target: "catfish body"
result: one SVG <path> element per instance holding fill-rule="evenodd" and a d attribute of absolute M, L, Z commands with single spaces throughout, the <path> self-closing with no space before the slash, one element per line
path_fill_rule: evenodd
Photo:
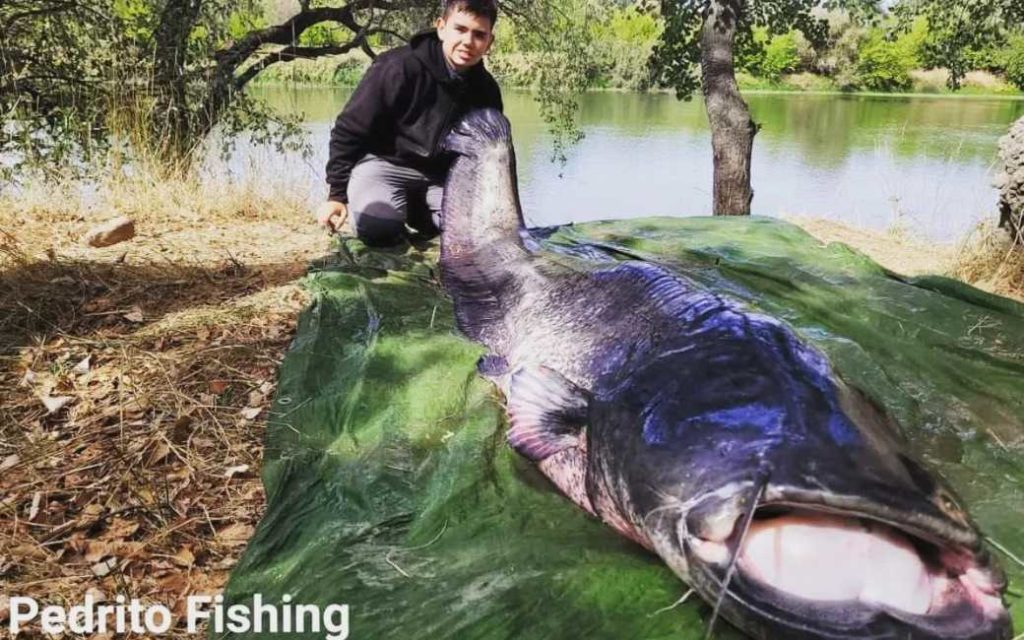
<path fill-rule="evenodd" d="M 571 501 L 653 552 L 731 622 L 755 637 L 818 638 L 1009 638 L 1012 632 L 1002 596 L 1006 581 L 983 548 L 981 536 L 949 487 L 914 458 L 888 413 L 837 377 L 826 358 L 778 320 L 751 311 L 663 267 L 641 261 L 594 260 L 540 249 L 523 227 L 509 124 L 497 111 L 481 111 L 469 114 L 445 142 L 457 156 L 450 170 L 443 207 L 440 267 L 461 332 L 489 348 L 479 367 L 507 395 L 510 446 L 533 462 Z"/>

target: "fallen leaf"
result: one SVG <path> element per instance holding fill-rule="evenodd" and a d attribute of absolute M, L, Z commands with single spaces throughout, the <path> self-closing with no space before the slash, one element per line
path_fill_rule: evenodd
<path fill-rule="evenodd" d="M 98 577 L 104 577 L 110 573 L 113 567 L 115 567 L 117 562 L 115 558 L 110 558 L 102 562 L 95 564 L 90 567 L 93 573 Z"/>
<path fill-rule="evenodd" d="M 83 359 L 73 367 L 73 371 L 78 374 L 85 374 L 89 372 L 91 365 L 91 354 Z"/>
<path fill-rule="evenodd" d="M 145 319 L 143 312 L 139 306 L 133 306 L 130 311 L 123 316 L 127 321 L 135 323 L 143 323 Z"/>
<path fill-rule="evenodd" d="M 176 595 L 183 593 L 191 587 L 187 576 L 179 571 L 157 581 L 161 591 Z"/>
<path fill-rule="evenodd" d="M 137 522 L 115 517 L 110 523 L 107 529 L 102 536 L 105 540 L 122 540 L 131 536 L 136 533 L 140 526 Z"/>
<path fill-rule="evenodd" d="M 225 471 L 224 476 L 229 479 L 237 474 L 241 474 L 247 472 L 250 468 L 248 464 L 239 465 L 230 467 Z"/>
<path fill-rule="evenodd" d="M 220 530 L 217 534 L 218 541 L 228 546 L 239 546 L 243 545 L 251 538 L 254 528 L 250 525 L 242 523 L 237 523 Z"/>
<path fill-rule="evenodd" d="M 262 407 L 249 407 L 244 409 L 240 412 L 243 418 L 250 420 L 255 420 L 259 415 L 262 411 Z"/>
<path fill-rule="evenodd" d="M 227 382 L 222 380 L 213 380 L 208 383 L 208 389 L 211 393 L 215 395 L 219 395 L 223 393 L 229 386 Z"/>
<path fill-rule="evenodd" d="M 28 517 L 28 521 L 33 521 L 38 514 L 42 498 L 42 491 L 36 491 L 33 496 Z"/>
<path fill-rule="evenodd" d="M 113 545 L 108 542 L 100 540 L 92 540 L 87 543 L 86 548 L 86 552 L 83 558 L 92 565 L 107 557 L 113 554 Z"/>
<path fill-rule="evenodd" d="M 5 622 L 9 618 L 10 610 L 10 597 L 4 594 L 0 594 L 0 623 Z"/>
<path fill-rule="evenodd" d="M 107 598 L 105 593 L 99 589 L 95 587 L 90 587 L 85 594 L 86 597 L 90 597 L 94 603 L 101 603 L 105 602 Z M 96 636 L 92 636 L 94 640 L 95 640 Z"/>
<path fill-rule="evenodd" d="M 0 472 L 5 471 L 17 465 L 20 461 L 20 457 L 16 454 L 12 454 L 4 458 L 2 462 L 0 462 Z"/>
<path fill-rule="evenodd" d="M 59 411 L 70 403 L 74 397 L 62 396 L 53 397 L 49 396 L 40 396 L 40 399 L 46 408 L 48 414 L 53 414 Z"/>
<path fill-rule="evenodd" d="M 101 504 L 95 503 L 91 503 L 82 508 L 82 514 L 88 517 L 94 518 L 98 516 L 104 512 L 104 508 Z"/>
<path fill-rule="evenodd" d="M 38 560 L 46 560 L 50 559 L 50 554 L 44 549 L 35 544 L 23 544 L 7 550 L 14 558 L 26 558 Z"/>
<path fill-rule="evenodd" d="M 101 296 L 90 300 L 83 305 L 83 311 L 86 313 L 93 313 L 107 311 L 113 307 L 113 298 L 106 296 Z"/>
<path fill-rule="evenodd" d="M 170 453 L 170 447 L 162 440 L 155 443 L 150 449 L 150 451 L 147 457 L 147 466 L 155 466 L 166 458 Z"/>
<path fill-rule="evenodd" d="M 76 532 L 69 537 L 65 544 L 68 549 L 80 554 L 84 554 L 88 546 L 88 543 L 83 532 Z"/>
<path fill-rule="evenodd" d="M 146 542 L 132 541 L 130 542 L 120 542 L 114 545 L 114 552 L 118 557 L 126 559 L 131 559 L 143 557 L 149 555 L 144 553 L 146 549 Z"/>
<path fill-rule="evenodd" d="M 180 566 L 187 568 L 191 568 L 195 562 L 195 557 L 191 550 L 187 547 L 182 547 L 172 558 L 174 562 Z"/>

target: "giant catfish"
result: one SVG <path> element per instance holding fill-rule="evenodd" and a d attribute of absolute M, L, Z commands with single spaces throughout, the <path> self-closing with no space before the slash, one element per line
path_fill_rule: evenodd
<path fill-rule="evenodd" d="M 824 355 L 776 319 L 752 311 L 671 271 L 646 261 L 589 260 L 540 248 L 523 226 L 509 123 L 492 109 L 469 113 L 444 141 L 455 157 L 447 181 L 443 205 L 440 266 L 444 286 L 453 299 L 458 329 L 490 350 L 478 366 L 506 393 L 510 446 L 530 460 L 573 502 L 654 553 L 729 621 L 755 638 L 906 638 L 1007 639 L 1013 631 L 1003 599 L 1005 578 L 984 548 L 983 539 L 952 490 L 913 456 L 888 412 L 839 378 Z"/>

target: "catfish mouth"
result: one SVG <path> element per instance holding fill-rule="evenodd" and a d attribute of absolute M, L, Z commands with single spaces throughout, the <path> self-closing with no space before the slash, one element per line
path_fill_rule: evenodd
<path fill-rule="evenodd" d="M 693 537 L 686 540 L 696 587 L 711 590 L 709 601 L 716 601 L 735 553 L 723 614 L 741 627 L 784 637 L 841 638 L 1010 638 L 1009 616 L 1000 596 L 1006 585 L 1000 573 L 989 566 L 987 559 L 955 543 L 944 543 L 859 514 L 828 512 L 800 506 L 768 504 L 757 509 L 744 536 L 740 518 L 728 534 L 718 540 Z"/>

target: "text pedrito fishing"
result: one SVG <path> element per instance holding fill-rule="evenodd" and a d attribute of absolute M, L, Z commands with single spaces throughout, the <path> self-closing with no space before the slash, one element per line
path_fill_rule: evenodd
<path fill-rule="evenodd" d="M 264 602 L 262 595 L 256 594 L 248 601 L 225 605 L 223 596 L 194 595 L 187 598 L 184 625 L 187 632 L 198 634 L 204 622 L 215 633 L 257 633 L 264 634 L 323 633 L 324 640 L 346 640 L 349 636 L 349 606 L 344 604 L 317 605 L 292 603 L 292 596 L 285 594 L 279 603 Z M 118 595 L 113 602 L 97 603 L 91 594 L 87 594 L 81 603 L 69 606 L 40 604 L 35 598 L 15 596 L 9 598 L 8 630 L 13 637 L 23 631 L 40 629 L 47 634 L 135 633 L 150 636 L 165 635 L 182 623 L 164 604 L 148 603 Z"/>

